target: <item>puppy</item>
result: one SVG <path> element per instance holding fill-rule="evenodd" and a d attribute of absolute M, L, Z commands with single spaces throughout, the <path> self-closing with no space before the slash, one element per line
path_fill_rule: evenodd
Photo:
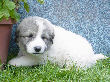
<path fill-rule="evenodd" d="M 94 64 L 95 64 L 97 60 L 106 58 L 104 55 L 100 54 L 94 54 L 94 52 L 90 43 L 84 38 L 79 35 L 76 34 L 66 30 L 58 26 L 53 25 L 52 23 L 45 19 L 40 17 L 36 17 L 37 16 L 33 17 L 29 17 L 24 19 L 19 25 L 16 32 L 17 36 L 17 41 L 20 48 L 20 50 L 17 57 L 9 61 L 9 64 L 16 66 L 29 66 L 43 64 L 47 64 L 45 63 L 49 60 L 51 63 L 55 63 L 62 67 L 64 66 L 69 67 L 73 66 L 73 64 L 76 64 L 77 67 L 90 67 Z"/>

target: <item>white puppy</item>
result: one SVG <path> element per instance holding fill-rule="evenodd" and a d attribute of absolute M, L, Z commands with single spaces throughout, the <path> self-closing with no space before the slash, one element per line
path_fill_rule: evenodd
<path fill-rule="evenodd" d="M 9 61 L 9 64 L 17 66 L 29 66 L 41 64 L 45 64 L 47 61 L 48 60 L 52 63 L 56 63 L 60 66 L 62 67 L 65 65 L 66 67 L 70 67 L 74 65 L 72 64 L 76 64 L 76 66 L 81 67 L 89 67 L 96 63 L 96 60 L 107 58 L 104 55 L 100 54 L 94 54 L 91 44 L 84 38 L 79 35 L 76 34 L 66 30 L 60 27 L 56 26 L 52 24 L 47 20 L 39 17 L 27 17 L 29 18 L 25 18 L 20 24 L 17 29 L 17 38 L 18 44 L 20 48 L 20 49 L 19 53 L 17 57 Z"/>

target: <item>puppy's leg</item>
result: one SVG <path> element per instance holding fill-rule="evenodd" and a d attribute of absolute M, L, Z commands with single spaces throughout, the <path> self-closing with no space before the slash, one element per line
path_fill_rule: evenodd
<path fill-rule="evenodd" d="M 98 60 L 103 59 L 105 59 L 109 57 L 102 55 L 104 54 L 95 54 L 94 57 L 94 59 Z"/>
<path fill-rule="evenodd" d="M 10 64 L 18 67 L 19 66 L 28 66 L 37 65 L 38 63 L 38 61 L 35 57 L 31 56 L 26 55 L 28 56 L 23 56 L 19 57 L 19 56 L 15 58 L 14 58 L 8 62 Z"/>

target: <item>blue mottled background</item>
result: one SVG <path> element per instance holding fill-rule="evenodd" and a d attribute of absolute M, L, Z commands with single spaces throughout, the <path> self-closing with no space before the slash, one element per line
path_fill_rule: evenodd
<path fill-rule="evenodd" d="M 47 19 L 53 23 L 54 24 L 62 27 L 66 29 L 81 35 L 87 39 L 92 45 L 95 52 L 95 53 L 99 53 L 108 54 L 110 53 L 110 0 L 43 0 L 46 2 L 42 5 L 36 2 L 36 0 L 28 0 L 28 1 L 30 8 L 30 12 L 28 13 L 22 8 L 19 9 L 19 13 L 21 14 L 21 20 L 26 17 L 31 16 L 39 16 Z M 10 50 L 11 52 L 15 52 L 17 49 L 16 44 L 14 42 L 14 38 L 15 30 L 17 26 L 17 24 L 15 24 L 13 30 L 12 35 L 12 39 L 10 43 Z"/>

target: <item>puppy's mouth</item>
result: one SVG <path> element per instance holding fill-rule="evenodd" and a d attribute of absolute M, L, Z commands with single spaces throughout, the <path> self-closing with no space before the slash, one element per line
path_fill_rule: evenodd
<path fill-rule="evenodd" d="M 42 53 L 31 53 L 34 54 L 44 54 Z"/>
<path fill-rule="evenodd" d="M 44 52 L 41 53 L 37 52 L 31 54 L 36 55 L 47 53 L 46 49 Z"/>

